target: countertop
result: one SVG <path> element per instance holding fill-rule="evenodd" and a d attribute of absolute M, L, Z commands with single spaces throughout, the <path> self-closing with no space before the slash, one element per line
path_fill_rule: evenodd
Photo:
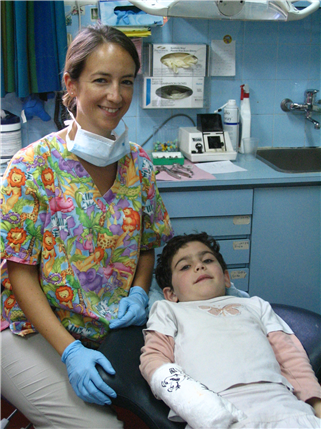
<path fill-rule="evenodd" d="M 242 154 L 238 154 L 238 158 L 233 163 L 247 170 L 233 173 L 229 173 L 217 174 L 214 180 L 184 181 L 156 181 L 160 191 L 174 191 L 180 188 L 184 190 L 201 188 L 202 189 L 209 189 L 248 188 L 282 186 L 303 186 L 312 185 L 316 186 L 321 184 L 321 173 L 285 173 L 275 170 L 258 159 L 248 162 Z"/>
<path fill-rule="evenodd" d="M 232 162 L 236 165 L 246 169 L 246 171 L 231 173 L 217 174 L 213 180 L 184 181 L 184 178 L 180 181 L 157 181 L 157 186 L 160 191 L 174 191 L 180 189 L 186 190 L 191 189 L 196 190 L 197 188 L 204 189 L 226 189 L 268 187 L 275 186 L 306 186 L 311 185 L 316 186 L 321 184 L 321 173 L 285 173 L 277 171 L 267 165 L 258 159 L 254 161 L 247 161 L 242 154 L 238 154 L 237 160 Z M 0 186 L 2 179 L 0 175 Z"/>

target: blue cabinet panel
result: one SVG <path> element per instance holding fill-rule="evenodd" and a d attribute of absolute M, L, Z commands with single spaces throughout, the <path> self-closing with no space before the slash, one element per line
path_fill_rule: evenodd
<path fill-rule="evenodd" d="M 220 247 L 220 251 L 227 265 L 238 265 L 245 264 L 249 263 L 250 255 L 250 241 L 246 239 L 242 240 L 238 239 L 233 239 L 231 240 L 218 240 Z"/>
<path fill-rule="evenodd" d="M 229 240 L 217 240 L 220 246 L 220 251 L 225 261 L 228 266 L 233 265 L 242 265 L 249 264 L 250 256 L 250 240 L 246 239 L 233 239 Z M 160 254 L 163 248 L 156 248 L 155 251 L 156 256 Z"/>
<path fill-rule="evenodd" d="M 245 215 L 241 216 L 212 217 L 174 218 L 170 218 L 176 235 L 180 235 L 186 233 L 200 232 L 204 231 L 216 238 L 224 236 L 239 236 L 250 235 L 251 231 L 251 215 Z"/>
<path fill-rule="evenodd" d="M 321 219 L 320 215 L 321 201 L 321 188 L 316 186 L 306 186 L 302 187 L 255 189 L 254 194 L 253 219 L 251 240 L 250 281 L 249 290 L 251 295 L 257 295 L 273 303 L 281 303 L 305 308 L 319 313 L 321 308 L 321 280 L 320 276 L 321 254 Z"/>
<path fill-rule="evenodd" d="M 245 267 L 241 267 L 239 268 L 229 268 L 229 272 L 231 280 L 231 281 L 237 289 L 242 290 L 247 292 L 249 288 L 249 269 Z"/>
<path fill-rule="evenodd" d="M 171 192 L 161 191 L 161 195 L 171 218 L 217 216 L 248 215 L 252 213 L 253 191 L 252 189 L 241 189 L 237 190 L 215 190 L 193 191 Z"/>

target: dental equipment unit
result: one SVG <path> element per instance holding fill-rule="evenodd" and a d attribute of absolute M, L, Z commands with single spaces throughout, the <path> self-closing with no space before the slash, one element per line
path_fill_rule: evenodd
<path fill-rule="evenodd" d="M 299 0 L 130 0 L 130 2 L 142 10 L 150 14 L 170 17 L 197 18 L 223 20 L 252 20 L 257 21 L 261 20 L 284 21 L 290 21 L 302 19 L 314 12 L 320 7 L 320 0 L 308 0 L 309 6 L 299 10 L 292 5 Z"/>
<path fill-rule="evenodd" d="M 207 162 L 212 161 L 235 160 L 237 157 L 237 153 L 233 148 L 228 132 L 223 130 L 222 120 L 220 114 L 197 114 L 197 127 L 179 127 L 179 148 L 186 158 L 193 162 Z"/>

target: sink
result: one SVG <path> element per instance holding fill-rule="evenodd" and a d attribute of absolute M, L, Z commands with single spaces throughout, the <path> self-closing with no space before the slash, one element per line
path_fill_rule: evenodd
<path fill-rule="evenodd" d="M 257 158 L 271 167 L 276 170 L 287 173 L 298 173 L 321 172 L 321 147 L 312 147 L 308 148 L 302 147 L 297 148 L 259 148 L 257 151 Z"/>

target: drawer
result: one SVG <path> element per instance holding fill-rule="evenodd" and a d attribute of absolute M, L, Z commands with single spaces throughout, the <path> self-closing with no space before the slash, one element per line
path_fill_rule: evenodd
<path fill-rule="evenodd" d="M 233 239 L 229 240 L 217 240 L 220 246 L 220 251 L 227 265 L 240 265 L 249 263 L 250 255 L 250 240 L 246 239 L 242 240 L 243 239 Z"/>
<path fill-rule="evenodd" d="M 175 218 L 172 218 L 171 221 L 175 235 L 179 235 L 205 231 L 210 235 L 214 236 L 215 238 L 227 236 L 235 236 L 250 235 L 251 231 L 251 222 L 252 220 L 251 215 L 240 215 L 236 216 L 212 217 Z"/>
<path fill-rule="evenodd" d="M 231 281 L 237 289 L 242 290 L 248 292 L 249 290 L 249 268 L 245 267 L 240 267 L 242 268 L 236 268 L 228 269 L 230 275 Z"/>
<path fill-rule="evenodd" d="M 238 190 L 214 190 L 170 192 L 162 191 L 161 194 L 167 210 L 171 219 L 178 218 L 205 217 L 216 216 L 223 216 L 246 215 L 252 214 L 253 190 L 251 189 L 240 189 Z"/>
<path fill-rule="evenodd" d="M 216 240 L 220 246 L 220 251 L 227 265 L 243 265 L 249 263 L 250 247 L 250 240 L 246 239 L 232 239 L 228 240 Z M 155 256 L 161 254 L 163 247 L 155 249 Z"/>

